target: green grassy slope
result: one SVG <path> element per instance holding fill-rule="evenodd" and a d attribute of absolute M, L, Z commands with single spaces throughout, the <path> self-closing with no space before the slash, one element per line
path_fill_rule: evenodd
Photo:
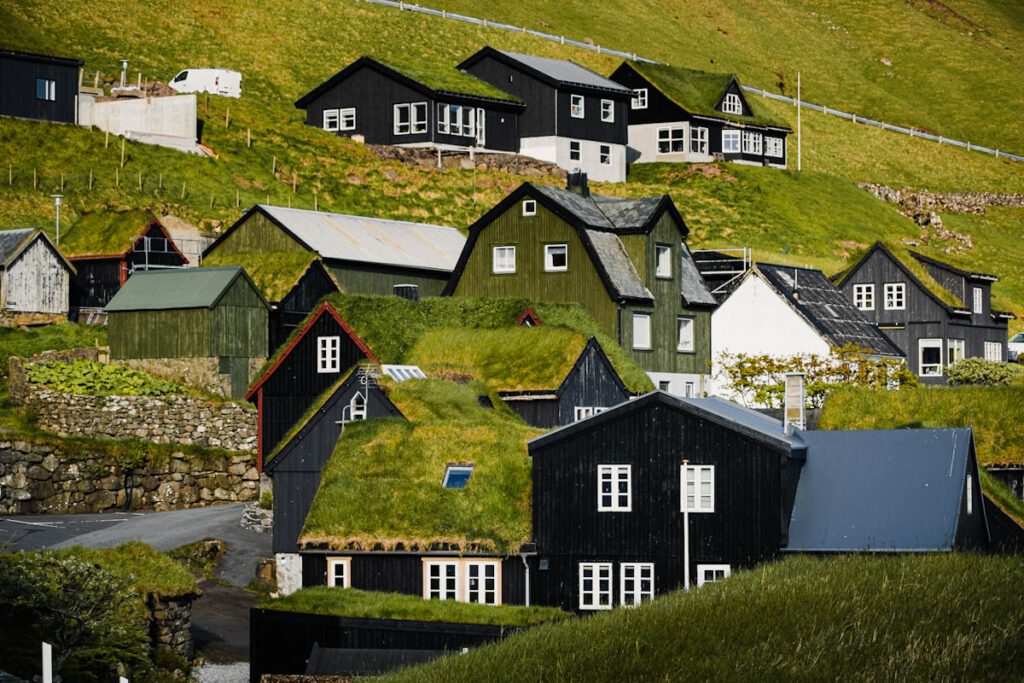
<path fill-rule="evenodd" d="M 731 680 L 1008 680 L 1018 678 L 1024 659 L 1019 645 L 1024 634 L 1024 596 L 1015 588 L 1024 577 L 1024 563 L 1018 559 L 955 554 L 893 557 L 851 556 L 823 559 L 800 557 L 769 564 L 688 593 L 674 593 L 634 609 L 618 609 L 585 619 L 540 626 L 502 642 L 397 673 L 384 680 L 405 681 L 526 681 Z"/>

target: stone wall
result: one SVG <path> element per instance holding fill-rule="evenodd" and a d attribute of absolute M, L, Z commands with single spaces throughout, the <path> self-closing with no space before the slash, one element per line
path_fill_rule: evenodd
<path fill-rule="evenodd" d="M 195 388 L 209 393 L 230 398 L 232 391 L 230 375 L 221 373 L 218 358 L 198 357 L 186 358 L 134 359 L 119 359 L 116 363 L 144 372 L 160 379 Z M 264 358 L 256 358 L 249 361 L 248 376 L 251 382 L 265 362 Z"/>
<path fill-rule="evenodd" d="M 512 174 L 538 177 L 551 176 L 565 180 L 566 171 L 553 164 L 526 156 L 508 153 L 475 153 L 446 151 L 441 155 L 442 169 L 438 168 L 438 150 L 423 148 L 411 148 L 381 145 L 367 145 L 381 159 L 400 161 L 427 170 L 441 170 L 445 168 L 458 168 L 466 170 L 496 170 Z"/>
<path fill-rule="evenodd" d="M 0 310 L 0 327 L 23 327 L 58 324 L 66 321 L 68 317 L 64 314 L 41 313 L 29 312 L 23 312 L 4 310 Z"/>
<path fill-rule="evenodd" d="M 100 512 L 110 510 L 163 510 L 199 507 L 225 502 L 257 500 L 259 493 L 259 479 L 253 454 L 234 454 L 202 459 L 179 452 L 132 468 L 120 464 L 116 457 L 106 453 L 68 452 L 48 444 L 19 440 L 5 440 L 0 434 L 0 514 Z"/>
<path fill-rule="evenodd" d="M 983 214 L 988 206 L 1002 206 L 1016 208 L 1024 208 L 1024 194 L 994 193 L 934 193 L 926 191 L 906 189 L 899 190 L 883 185 L 864 183 L 859 186 L 881 200 L 899 205 L 903 210 L 913 212 L 935 211 L 947 213 L 960 213 Z"/>
<path fill-rule="evenodd" d="M 194 651 L 194 646 L 191 631 L 191 614 L 192 604 L 197 595 L 190 594 L 176 597 L 158 597 L 150 595 L 148 605 L 151 614 L 150 627 L 150 636 L 154 649 L 168 649 L 191 662 Z"/>

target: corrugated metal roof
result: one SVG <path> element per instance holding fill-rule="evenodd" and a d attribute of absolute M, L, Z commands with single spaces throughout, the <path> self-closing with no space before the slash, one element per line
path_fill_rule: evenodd
<path fill-rule="evenodd" d="M 632 94 L 631 90 L 571 61 L 555 59 L 499 50 L 500 53 L 562 84 L 581 85 Z"/>
<path fill-rule="evenodd" d="M 236 266 L 211 267 L 141 271 L 133 274 L 106 306 L 107 311 L 161 310 L 173 309 L 212 308 L 237 277 L 244 275 L 244 270 Z"/>
<path fill-rule="evenodd" d="M 324 258 L 447 272 L 454 270 L 466 238 L 455 228 L 435 225 L 296 209 L 265 205 L 258 206 Z"/>
<path fill-rule="evenodd" d="M 35 232 L 35 229 L 30 228 L 26 229 L 17 229 L 0 231 L 0 265 L 4 265 L 7 261 L 18 249 L 22 242 Z"/>
<path fill-rule="evenodd" d="M 801 451 L 804 447 L 804 442 L 795 434 L 787 434 L 783 422 L 770 416 L 718 397 L 694 398 L 682 398 L 672 396 L 675 400 L 694 407 L 720 418 L 729 424 L 741 426 L 748 430 L 756 432 L 775 440 L 785 442 L 795 451 Z"/>
<path fill-rule="evenodd" d="M 887 337 L 851 303 L 823 272 L 812 269 L 757 263 L 754 267 L 764 277 L 766 282 L 811 324 L 831 346 L 838 348 L 848 344 L 853 344 L 876 354 L 901 357 L 905 355 Z"/>
<path fill-rule="evenodd" d="M 616 297 L 653 300 L 654 296 L 642 281 L 617 234 L 593 230 L 584 230 L 593 246 L 598 258 L 601 262 L 612 286 L 616 291 Z"/>
<path fill-rule="evenodd" d="M 807 456 L 801 472 L 790 524 L 787 550 L 812 552 L 887 551 L 939 551 L 952 549 L 964 490 L 972 438 L 970 429 L 915 429 L 874 431 L 806 431 L 799 434 L 807 446 Z"/>
<path fill-rule="evenodd" d="M 382 372 L 390 377 L 395 381 L 400 383 L 410 379 L 427 379 L 426 375 L 420 367 L 415 365 L 397 365 L 385 364 L 381 366 Z"/>

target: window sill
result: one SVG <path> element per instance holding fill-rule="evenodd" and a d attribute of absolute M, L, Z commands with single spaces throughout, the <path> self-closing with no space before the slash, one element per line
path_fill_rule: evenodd
<path fill-rule="evenodd" d="M 556 269 L 549 269 L 545 268 L 544 271 L 546 273 L 563 273 L 568 272 L 568 268 Z"/>
<path fill-rule="evenodd" d="M 694 349 L 686 350 L 677 348 L 677 353 L 681 354 L 692 355 L 696 355 L 696 350 Z"/>
<path fill-rule="evenodd" d="M 494 272 L 492 271 L 491 275 L 500 276 L 516 275 L 517 273 L 514 271 L 508 271 Z"/>
<path fill-rule="evenodd" d="M 673 276 L 671 275 L 656 275 L 656 279 L 659 280 L 669 281 L 673 280 Z"/>
<path fill-rule="evenodd" d="M 649 347 L 645 348 L 632 347 L 632 351 L 645 352 L 649 352 L 653 351 L 653 348 Z"/>

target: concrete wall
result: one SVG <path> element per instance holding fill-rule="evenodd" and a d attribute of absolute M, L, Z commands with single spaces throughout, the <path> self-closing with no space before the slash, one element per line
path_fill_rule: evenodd
<path fill-rule="evenodd" d="M 85 95 L 81 98 L 79 108 L 79 124 L 85 126 L 94 126 L 99 129 L 117 135 L 136 133 L 178 137 L 193 141 L 197 139 L 197 102 L 194 94 L 172 96 L 98 101 Z"/>
<path fill-rule="evenodd" d="M 570 138 L 558 136 L 546 136 L 520 139 L 520 154 L 553 163 L 566 170 L 579 169 L 586 172 L 590 180 L 609 182 L 624 182 L 626 178 L 626 145 L 585 140 L 579 140 L 581 147 L 581 159 L 578 161 L 569 159 L 569 150 Z M 606 165 L 600 163 L 599 151 L 602 144 L 610 147 L 611 163 Z"/>

